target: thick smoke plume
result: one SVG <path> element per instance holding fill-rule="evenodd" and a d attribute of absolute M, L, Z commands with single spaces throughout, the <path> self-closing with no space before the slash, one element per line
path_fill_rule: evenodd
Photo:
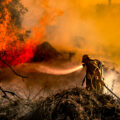
<path fill-rule="evenodd" d="M 47 13 L 49 17 L 47 19 L 51 17 L 51 16 L 55 16 L 56 11 L 62 10 L 64 14 L 56 15 L 56 19 L 52 21 L 48 20 L 46 25 L 44 25 L 44 35 L 38 40 L 42 39 L 43 41 L 46 40 L 50 42 L 56 46 L 56 48 L 63 50 L 73 50 L 77 52 L 78 53 L 88 53 L 91 55 L 101 56 L 105 58 L 109 58 L 115 62 L 119 64 L 120 63 L 119 58 L 119 35 L 120 31 L 118 27 L 120 18 L 119 13 L 120 8 L 119 1 L 117 0 L 112 1 L 111 5 L 109 5 L 107 0 L 106 1 L 102 0 L 101 1 L 97 0 L 89 1 L 91 0 L 75 0 L 77 1 L 67 0 L 62 1 L 60 0 L 45 0 L 43 6 L 43 0 L 22 0 L 23 4 L 28 7 L 29 11 L 24 19 L 23 26 L 27 28 L 32 29 L 36 26 L 37 26 L 41 18 Z M 37 29 L 38 32 L 40 28 L 41 29 L 40 25 Z M 59 43 L 58 45 L 58 41 L 62 41 Z"/>

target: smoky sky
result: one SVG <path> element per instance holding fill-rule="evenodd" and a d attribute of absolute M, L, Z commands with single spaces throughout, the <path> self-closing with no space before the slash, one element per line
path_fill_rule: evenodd
<path fill-rule="evenodd" d="M 22 24 L 25 28 L 30 29 L 31 29 L 38 25 L 39 21 L 44 15 L 45 11 L 47 11 L 50 15 L 54 14 L 53 9 L 62 10 L 63 14 L 59 16 L 56 16 L 56 18 L 53 23 L 53 21 L 49 21 L 50 24 L 46 25 L 45 28 L 45 33 L 41 41 L 43 40 L 48 41 L 54 45 L 57 49 L 64 50 L 72 50 L 77 52 L 78 53 L 87 53 L 91 55 L 101 56 L 107 58 L 111 59 L 113 61 L 118 64 L 120 63 L 119 58 L 119 45 L 120 47 L 119 37 L 120 31 L 118 27 L 120 23 L 119 24 L 120 17 L 119 13 L 120 7 L 119 1 L 117 0 L 112 1 L 111 7 L 110 5 L 109 7 L 108 1 L 106 1 L 100 0 L 102 1 L 94 0 L 93 1 L 87 0 L 83 1 L 81 0 L 77 0 L 73 2 L 72 0 L 63 0 L 65 1 L 57 0 L 45 0 L 45 2 L 49 4 L 49 9 L 46 9 L 43 5 L 42 0 L 22 0 L 23 4 L 28 8 L 28 12 L 25 16 Z M 60 43 L 57 41 L 61 41 Z"/>

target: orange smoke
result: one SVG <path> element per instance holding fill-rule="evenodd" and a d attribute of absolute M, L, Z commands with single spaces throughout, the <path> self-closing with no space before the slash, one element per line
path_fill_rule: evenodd
<path fill-rule="evenodd" d="M 57 17 L 62 15 L 63 13 L 63 11 L 55 8 L 52 8 L 49 4 L 47 0 L 43 0 L 42 3 L 43 8 L 44 10 L 43 15 L 40 19 L 39 24 L 37 25 L 38 26 L 33 28 L 33 33 L 31 37 L 31 38 L 28 39 L 29 42 L 33 42 L 34 40 L 34 44 L 35 46 L 41 43 L 42 42 L 44 42 L 40 39 L 46 35 L 46 28 L 51 25 L 55 24 L 56 20 Z"/>

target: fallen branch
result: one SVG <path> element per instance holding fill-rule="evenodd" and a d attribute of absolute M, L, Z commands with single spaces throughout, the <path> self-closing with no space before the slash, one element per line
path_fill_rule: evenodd
<path fill-rule="evenodd" d="M 19 77 L 24 78 L 29 78 L 26 76 L 24 76 L 17 73 L 10 65 L 0 58 L 0 61 L 9 67 L 14 74 Z"/>
<path fill-rule="evenodd" d="M 8 93 L 12 95 L 12 96 L 16 96 L 16 97 L 20 98 L 18 95 L 13 92 L 1 89 L 3 88 L 1 86 L 0 89 L 4 95 L 3 97 L 8 98 L 9 100 L 9 98 L 6 93 Z"/>

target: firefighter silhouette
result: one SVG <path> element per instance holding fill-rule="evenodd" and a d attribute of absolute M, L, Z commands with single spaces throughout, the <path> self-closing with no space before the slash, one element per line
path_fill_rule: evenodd
<path fill-rule="evenodd" d="M 104 91 L 104 79 L 102 77 L 102 66 L 103 66 L 101 62 L 98 60 L 96 59 L 92 60 L 94 59 L 89 59 L 91 58 L 87 55 L 84 55 L 82 58 L 83 66 L 86 67 L 86 75 L 82 82 L 82 87 L 86 79 L 86 89 L 88 90 L 92 90 L 98 93 L 103 93 Z"/>

